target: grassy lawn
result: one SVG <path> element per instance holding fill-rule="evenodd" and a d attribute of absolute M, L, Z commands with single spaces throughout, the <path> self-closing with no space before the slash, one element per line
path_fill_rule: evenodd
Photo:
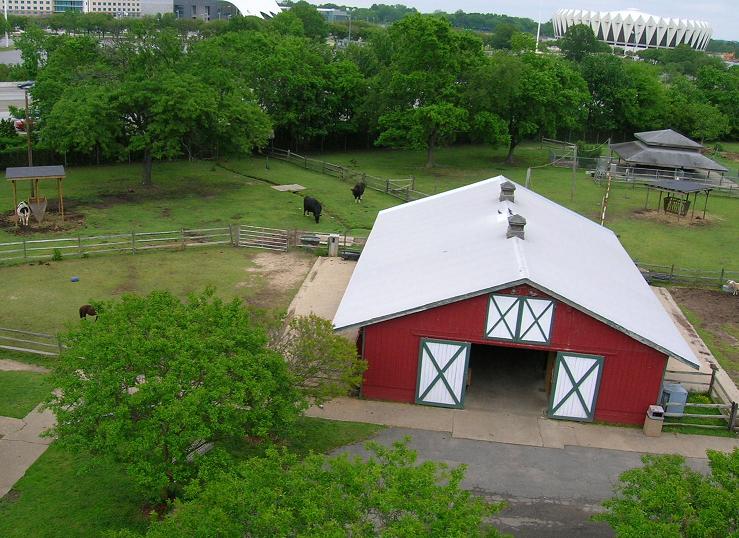
<path fill-rule="evenodd" d="M 298 252 L 287 254 L 271 254 L 250 249 L 227 247 L 204 247 L 184 251 L 158 252 L 133 255 L 127 254 L 65 260 L 41 264 L 21 265 L 0 268 L 0 274 L 6 284 L 0 291 L 0 301 L 7 306 L 0 310 L 0 326 L 43 332 L 53 332 L 63 329 L 65 324 L 79 320 L 78 313 L 79 306 L 95 299 L 109 299 L 127 292 L 146 293 L 155 289 L 165 289 L 184 297 L 189 293 L 201 291 L 207 286 L 215 286 L 218 294 L 228 299 L 236 297 L 263 307 L 286 308 L 312 263 L 311 255 Z M 268 274 L 255 264 L 255 257 L 276 256 L 293 266 L 294 277 L 284 286 L 275 286 Z M 79 276 L 79 282 L 70 282 L 71 276 Z"/>
<path fill-rule="evenodd" d="M 735 433 L 728 431 L 726 419 L 695 418 L 691 417 L 666 417 L 664 422 L 663 431 L 668 432 L 705 435 L 721 437 L 738 437 Z M 686 405 L 684 413 L 689 413 L 705 415 L 721 415 L 720 409 L 697 407 Z M 704 404 L 711 403 L 715 403 L 709 396 L 697 393 L 689 393 L 688 398 L 688 403 Z M 704 428 L 687 426 L 670 426 L 671 423 L 693 424 L 704 425 L 720 426 L 721 429 Z"/>
<path fill-rule="evenodd" d="M 140 165 L 115 165 L 68 168 L 64 182 L 65 210 L 68 215 L 66 229 L 58 232 L 33 233 L 33 237 L 136 231 L 152 231 L 175 230 L 184 227 L 215 227 L 234 222 L 280 228 L 328 231 L 342 231 L 353 228 L 370 229 L 377 210 L 397 203 L 394 198 L 381 194 L 373 195 L 365 206 L 354 204 L 349 185 L 343 185 L 330 178 L 270 159 L 270 170 L 265 169 L 265 159 L 246 158 L 224 163 L 226 167 L 203 161 L 157 162 L 154 167 L 153 188 L 140 185 Z M 299 183 L 308 188 L 300 194 L 315 196 L 324 203 L 324 216 L 317 226 L 311 216 L 303 216 L 302 195 L 276 191 L 271 184 Z M 0 192 L 0 206 L 7 215 L 12 207 L 12 189 L 7 184 Z M 41 193 L 48 197 L 50 210 L 56 211 L 57 198 L 55 187 L 50 184 L 42 187 Z M 14 228 L 6 223 L 5 229 L 0 230 L 0 241 L 18 240 Z M 28 197 L 27 185 L 19 185 L 19 198 Z M 69 223 L 79 219 L 75 215 L 83 217 L 81 225 Z"/>
<path fill-rule="evenodd" d="M 47 374 L 19 371 L 0 371 L 0 416 L 23 418 L 41 401 L 51 392 L 52 388 L 48 382 Z"/>
<path fill-rule="evenodd" d="M 144 508 L 134 486 L 121 469 L 112 464 L 103 463 L 90 466 L 86 455 L 66 452 L 52 444 L 6 497 L 0 500 L 0 536 L 7 538 L 63 538 L 100 536 L 107 531 L 121 529 L 144 530 L 147 524 Z M 373 435 L 383 427 L 373 425 L 342 422 L 332 422 L 319 419 L 301 419 L 286 445 L 302 453 L 309 451 L 325 452 L 345 444 L 360 441 Z M 231 452 L 240 457 L 247 457 L 255 453 L 254 449 L 234 445 Z"/>
<path fill-rule="evenodd" d="M 685 316 L 722 367 L 729 375 L 735 383 L 739 382 L 739 346 L 735 343 L 739 341 L 739 317 L 734 321 L 719 326 L 709 325 L 699 315 L 689 308 L 681 304 L 681 308 Z"/>
<path fill-rule="evenodd" d="M 712 196 L 708 202 L 708 222 L 691 225 L 673 222 L 659 222 L 638 217 L 636 212 L 645 208 L 646 188 L 621 185 L 614 185 L 610 193 L 606 225 L 619 235 L 622 243 L 633 258 L 644 262 L 716 270 L 723 268 L 739 270 L 739 250 L 731 247 L 739 236 L 739 199 Z M 547 163 L 547 150 L 534 143 L 526 143 L 516 149 L 516 164 L 510 165 L 504 164 L 505 150 L 479 146 L 460 146 L 440 149 L 437 154 L 437 166 L 431 170 L 424 168 L 425 156 L 423 151 L 404 151 L 378 150 L 329 153 L 315 157 L 331 162 L 351 166 L 380 177 L 404 177 L 415 176 L 418 190 L 432 194 L 502 174 L 520 183 L 525 183 L 527 167 Z M 605 193 L 605 185 L 598 185 L 581 170 L 577 172 L 575 183 L 575 196 L 571 201 L 572 174 L 570 169 L 547 167 L 532 170 L 531 189 L 599 223 L 602 198 Z M 657 200 L 652 192 L 650 207 L 655 207 Z M 699 198 L 698 207 L 703 207 Z"/>

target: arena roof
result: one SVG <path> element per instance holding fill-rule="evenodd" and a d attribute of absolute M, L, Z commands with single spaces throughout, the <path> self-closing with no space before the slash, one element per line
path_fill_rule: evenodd
<path fill-rule="evenodd" d="M 674 169 L 703 170 L 710 170 L 726 172 L 727 168 L 697 152 L 681 149 L 671 149 L 660 147 L 649 146 L 638 140 L 623 143 L 611 144 L 610 149 L 617 153 L 622 160 L 632 164 Z"/>
<path fill-rule="evenodd" d="M 499 200 L 502 183 L 509 180 L 499 176 L 380 212 L 333 320 L 336 329 L 372 324 L 523 283 L 527 283 L 647 345 L 697 368 L 699 361 L 612 231 L 518 184 L 513 202 Z M 508 217 L 518 213 L 526 219 L 525 239 L 507 238 Z"/>
<path fill-rule="evenodd" d="M 226 0 L 231 4 L 237 8 L 242 16 L 254 16 L 262 18 L 269 18 L 281 12 L 282 10 L 275 0 Z"/>
<path fill-rule="evenodd" d="M 639 140 L 650 146 L 657 146 L 692 149 L 697 150 L 705 146 L 671 129 L 660 130 L 634 133 L 634 136 Z"/>

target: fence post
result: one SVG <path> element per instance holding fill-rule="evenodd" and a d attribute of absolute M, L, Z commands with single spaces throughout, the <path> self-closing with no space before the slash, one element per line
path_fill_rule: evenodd
<path fill-rule="evenodd" d="M 84 255 L 83 254 L 82 246 L 81 241 L 81 237 L 79 234 L 77 238 L 78 240 L 78 251 L 80 256 Z"/>
<path fill-rule="evenodd" d="M 135 232 L 133 229 L 131 232 L 131 238 L 132 244 L 131 242 L 132 248 L 132 254 L 136 254 L 135 234 Z"/>
<path fill-rule="evenodd" d="M 388 178 L 386 181 L 386 186 L 385 193 L 389 193 L 390 187 L 390 181 Z"/>
<path fill-rule="evenodd" d="M 307 170 L 308 166 L 307 161 L 307 157 L 304 157 L 304 168 L 306 168 Z"/>
<path fill-rule="evenodd" d="M 183 227 L 181 230 L 181 243 L 182 249 L 183 251 L 186 247 L 185 238 L 185 230 Z"/>
<path fill-rule="evenodd" d="M 234 243 L 233 225 L 229 223 L 228 227 L 229 231 L 230 241 L 232 245 L 232 246 L 236 246 L 235 241 Z"/>
<path fill-rule="evenodd" d="M 735 423 L 737 416 L 737 410 L 739 406 L 738 406 L 737 402 L 731 402 L 731 410 L 728 425 L 728 429 L 733 432 L 735 428 Z"/>
<path fill-rule="evenodd" d="M 411 190 L 415 190 L 415 176 L 413 175 L 411 175 Z"/>
<path fill-rule="evenodd" d="M 673 279 L 674 271 L 674 264 L 672 264 L 671 267 L 670 277 L 670 281 L 674 280 Z"/>
<path fill-rule="evenodd" d="M 709 365 L 711 369 L 711 377 L 708 390 L 708 395 L 711 396 L 712 391 L 713 391 L 716 374 L 718 370 L 718 366 L 714 363 L 710 363 Z"/>
<path fill-rule="evenodd" d="M 62 342 L 61 337 L 58 333 L 56 336 L 56 338 L 60 356 L 63 350 L 63 346 Z"/>
<path fill-rule="evenodd" d="M 27 250 L 26 241 L 27 240 L 23 239 L 23 243 L 24 259 L 27 259 Z"/>
<path fill-rule="evenodd" d="M 722 267 L 721 272 L 719 286 L 722 286 L 724 281 L 724 279 L 725 269 L 723 268 Z"/>

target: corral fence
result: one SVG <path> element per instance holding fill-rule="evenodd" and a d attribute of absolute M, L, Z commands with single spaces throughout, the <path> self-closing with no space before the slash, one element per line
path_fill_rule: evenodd
<path fill-rule="evenodd" d="M 673 265 L 664 265 L 648 264 L 637 261 L 635 263 L 648 283 L 661 283 L 710 287 L 722 286 L 729 280 L 739 281 L 739 271 L 723 269 L 715 270 L 692 269 L 679 267 Z"/>
<path fill-rule="evenodd" d="M 273 147 L 269 149 L 268 156 L 294 164 L 309 170 L 331 176 L 347 183 L 363 181 L 367 187 L 376 191 L 385 193 L 406 202 L 428 197 L 428 194 L 415 190 L 415 177 L 396 179 L 389 178 L 385 179 L 371 175 L 336 164 L 303 156 L 289 150 Z"/>
<path fill-rule="evenodd" d="M 698 419 L 705 419 L 722 422 L 726 424 L 709 424 L 684 421 L 680 422 L 675 421 L 665 422 L 665 426 L 690 427 L 709 429 L 727 429 L 733 432 L 739 431 L 738 416 L 739 404 L 733 400 L 717 375 L 718 369 L 717 365 L 711 364 L 711 373 L 691 371 L 669 370 L 665 371 L 664 381 L 670 383 L 679 383 L 688 390 L 706 394 L 712 400 L 719 403 L 665 403 L 665 418 Z M 709 412 L 714 409 L 714 413 Z"/>
<path fill-rule="evenodd" d="M 27 353 L 50 357 L 57 357 L 62 348 L 62 344 L 57 336 L 45 333 L 27 331 L 23 330 L 0 327 L 0 349 L 23 353 Z"/>

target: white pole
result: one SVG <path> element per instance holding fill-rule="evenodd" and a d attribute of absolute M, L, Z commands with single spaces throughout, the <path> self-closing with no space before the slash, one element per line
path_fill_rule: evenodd
<path fill-rule="evenodd" d="M 539 7 L 537 17 L 538 24 L 537 25 L 536 43 L 535 46 L 535 53 L 538 53 L 538 48 L 540 36 L 541 22 L 541 0 L 539 3 Z"/>
<path fill-rule="evenodd" d="M 8 0 L 4 0 L 4 7 L 5 29 L 5 48 L 9 47 L 8 21 L 8 5 L 7 7 Z"/>

